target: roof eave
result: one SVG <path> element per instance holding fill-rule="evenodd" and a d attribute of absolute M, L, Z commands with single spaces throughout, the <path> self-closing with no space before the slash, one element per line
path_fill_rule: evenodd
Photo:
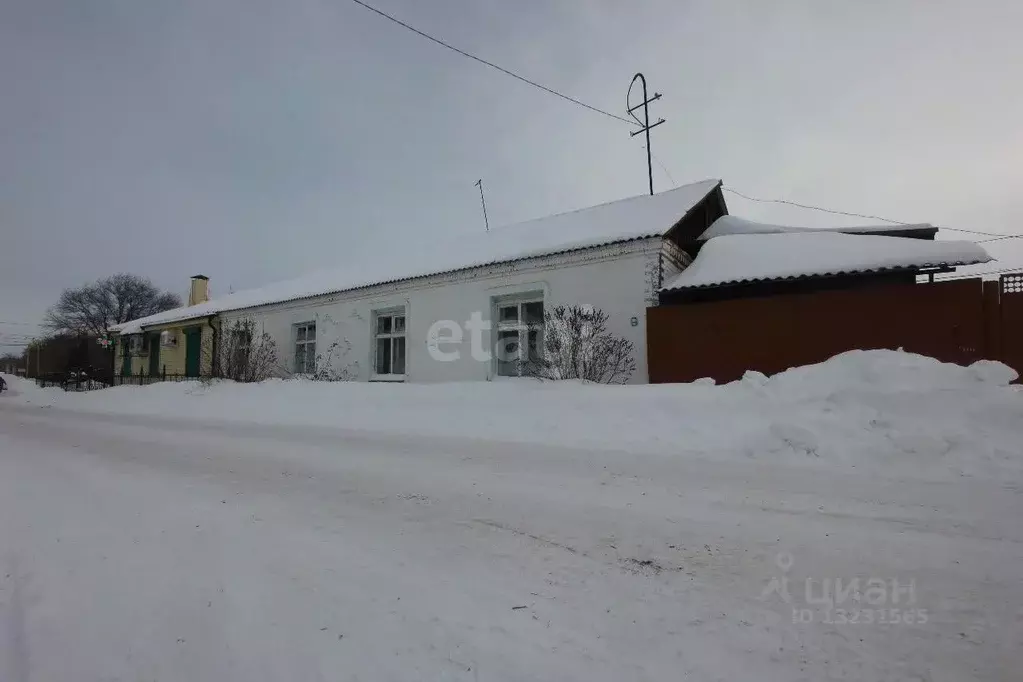
<path fill-rule="evenodd" d="M 907 273 L 912 272 L 922 272 L 930 270 L 945 271 L 952 271 L 956 267 L 981 264 L 985 261 L 968 262 L 944 263 L 903 266 L 880 267 L 868 269 L 837 271 L 764 278 L 755 278 L 723 281 L 707 284 L 667 287 L 660 289 L 659 292 L 666 292 L 692 290 L 700 290 L 776 282 L 785 282 L 862 275 Z"/>

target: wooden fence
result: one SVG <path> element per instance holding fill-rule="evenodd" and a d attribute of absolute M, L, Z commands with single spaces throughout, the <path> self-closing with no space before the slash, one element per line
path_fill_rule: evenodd
<path fill-rule="evenodd" d="M 795 294 L 653 307 L 647 309 L 647 331 L 649 378 L 652 383 L 692 381 L 707 376 L 721 382 L 739 379 L 749 369 L 770 375 L 792 367 L 815 363 L 851 349 L 902 349 L 965 365 L 980 359 L 1001 360 L 1023 374 L 1023 274 L 1011 274 L 991 282 L 974 279 Z"/>

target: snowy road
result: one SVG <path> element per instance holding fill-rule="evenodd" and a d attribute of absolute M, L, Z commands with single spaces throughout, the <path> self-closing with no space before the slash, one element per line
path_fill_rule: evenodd
<path fill-rule="evenodd" d="M 0 403 L 0 681 L 119 680 L 588 680 L 1020 680 L 1023 672 L 1023 492 L 1012 482 L 968 478 L 946 481 L 884 479 L 844 470 L 504 444 L 483 441 L 390 436 L 308 427 L 236 427 L 139 416 L 102 416 Z M 808 578 L 813 599 L 828 585 L 874 577 L 890 586 L 873 604 L 838 598 L 833 608 L 805 599 Z M 912 623 L 887 624 L 893 609 L 912 614 Z M 772 579 L 788 589 L 788 603 L 777 591 L 762 595 Z M 794 624 L 793 609 L 811 619 Z"/>

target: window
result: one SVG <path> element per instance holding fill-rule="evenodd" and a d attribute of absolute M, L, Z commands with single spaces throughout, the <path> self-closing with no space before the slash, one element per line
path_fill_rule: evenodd
<path fill-rule="evenodd" d="M 129 352 L 136 355 L 148 353 L 148 349 L 144 341 L 146 340 L 142 334 L 135 334 L 130 336 L 129 347 Z"/>
<path fill-rule="evenodd" d="M 250 329 L 236 329 L 232 331 L 231 346 L 231 366 L 237 371 L 244 371 L 248 366 L 252 335 Z"/>
<path fill-rule="evenodd" d="M 398 313 L 377 313 L 376 320 L 374 342 L 375 349 L 374 364 L 375 375 L 405 375 L 406 355 L 406 318 L 404 312 Z"/>
<path fill-rule="evenodd" d="M 316 322 L 309 322 L 296 325 L 295 357 L 294 374 L 311 374 L 315 372 L 316 343 Z"/>
<path fill-rule="evenodd" d="M 521 372 L 521 360 L 537 358 L 542 351 L 542 342 L 544 311 L 542 299 L 525 298 L 497 301 L 496 371 L 499 376 L 519 376 Z"/>

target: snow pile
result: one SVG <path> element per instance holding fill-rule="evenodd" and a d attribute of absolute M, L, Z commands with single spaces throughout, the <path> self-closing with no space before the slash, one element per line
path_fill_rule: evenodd
<path fill-rule="evenodd" d="M 806 276 L 820 276 L 897 269 L 967 265 L 989 262 L 994 259 L 980 246 L 969 241 L 934 241 L 897 237 L 812 231 L 806 232 L 725 235 L 712 238 L 704 245 L 694 261 L 662 290 L 667 290 Z"/>
<path fill-rule="evenodd" d="M 819 365 L 796 368 L 769 378 L 751 371 L 742 380 L 718 387 L 707 379 L 692 384 L 611 387 L 568 382 L 544 383 L 528 380 L 487 383 L 409 384 L 324 383 L 274 380 L 259 385 L 171 383 L 142 387 L 121 387 L 80 394 L 36 388 L 26 381 L 13 383 L 12 401 L 81 411 L 183 418 L 195 422 L 222 421 L 361 430 L 441 437 L 459 437 L 666 455 L 837 465 L 894 473 L 927 471 L 929 476 L 965 475 L 994 476 L 1023 470 L 1023 458 L 1019 446 L 1023 432 L 1023 393 L 1009 384 L 1017 374 L 1004 365 L 985 361 L 966 368 L 903 352 L 876 350 L 847 352 Z"/>
<path fill-rule="evenodd" d="M 376 258 L 362 258 L 338 268 L 326 270 L 259 288 L 237 292 L 196 306 L 179 308 L 123 324 L 118 328 L 121 334 L 138 333 L 143 326 L 209 316 L 215 313 L 264 305 L 503 262 L 558 253 L 664 234 L 720 184 L 720 180 L 705 180 L 651 196 L 644 195 L 483 232 L 446 240 L 433 238 L 382 253 Z"/>

